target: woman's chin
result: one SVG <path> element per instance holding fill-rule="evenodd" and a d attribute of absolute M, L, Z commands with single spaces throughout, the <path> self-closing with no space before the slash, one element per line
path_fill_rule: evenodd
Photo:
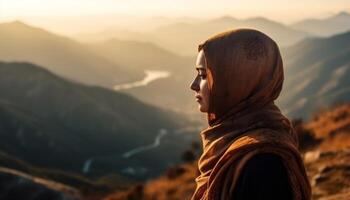
<path fill-rule="evenodd" d="M 200 112 L 206 113 L 207 111 L 208 110 L 203 107 L 204 106 L 199 105 L 198 108 Z"/>

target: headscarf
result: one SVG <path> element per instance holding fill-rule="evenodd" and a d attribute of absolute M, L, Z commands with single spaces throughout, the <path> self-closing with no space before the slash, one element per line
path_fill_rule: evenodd
<path fill-rule="evenodd" d="M 200 45 L 198 49 L 204 51 L 209 89 L 209 107 L 207 116 L 209 127 L 201 132 L 203 147 L 203 153 L 198 162 L 200 174 L 196 179 L 197 187 L 191 200 L 226 200 L 231 198 L 239 176 L 246 162 L 255 155 L 261 153 L 272 153 L 279 156 L 287 171 L 290 183 L 296 200 L 309 200 L 311 195 L 311 189 L 303 162 L 298 149 L 298 140 L 289 120 L 285 117 L 274 103 L 281 91 L 283 83 L 283 64 L 278 46 L 271 38 L 259 31 L 250 29 L 239 29 L 226 32 L 213 36 Z"/>

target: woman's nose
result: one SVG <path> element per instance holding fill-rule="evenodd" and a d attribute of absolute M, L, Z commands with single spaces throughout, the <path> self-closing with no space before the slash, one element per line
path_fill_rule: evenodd
<path fill-rule="evenodd" d="M 199 91 L 200 87 L 199 88 L 198 78 L 196 77 L 192 82 L 190 86 L 191 89 L 195 91 Z"/>

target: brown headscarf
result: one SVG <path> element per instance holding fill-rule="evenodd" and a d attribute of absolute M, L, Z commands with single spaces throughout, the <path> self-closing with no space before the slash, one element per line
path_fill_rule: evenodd
<path fill-rule="evenodd" d="M 282 115 L 274 101 L 279 95 L 283 84 L 283 65 L 278 46 L 270 37 L 258 31 L 249 29 L 240 29 L 222 33 L 212 37 L 199 46 L 199 51 L 203 49 L 207 65 L 207 77 L 210 91 L 208 118 L 209 127 L 201 132 L 203 144 L 203 153 L 198 163 L 200 174 L 196 179 L 197 187 L 191 200 L 226 200 L 231 199 L 239 176 L 246 162 L 255 155 L 261 153 L 272 153 L 277 155 L 281 158 L 289 177 L 289 181 L 294 193 L 294 200 L 309 200 L 311 196 L 311 189 L 302 159 L 298 150 L 298 139 L 288 119 Z"/>

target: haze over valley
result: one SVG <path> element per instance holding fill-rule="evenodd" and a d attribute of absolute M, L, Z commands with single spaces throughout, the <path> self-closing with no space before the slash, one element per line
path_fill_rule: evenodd
<path fill-rule="evenodd" d="M 197 16 L 179 17 L 164 16 L 160 17 L 130 17 L 130 25 L 125 17 L 114 23 L 101 21 L 98 29 L 79 27 L 69 33 L 58 30 L 59 26 L 40 26 L 33 17 L 26 20 L 1 20 L 0 28 L 0 133 L 3 139 L 0 143 L 0 182 L 17 182 L 24 179 L 23 185 L 12 184 L 14 192 L 27 185 L 47 194 L 75 199 L 99 199 L 115 191 L 126 190 L 140 183 L 154 179 L 142 187 L 147 191 L 155 184 L 162 183 L 164 174 L 171 177 L 181 172 L 172 166 L 184 166 L 186 172 L 194 172 L 194 163 L 200 153 L 200 143 L 199 132 L 207 126 L 206 115 L 199 112 L 190 84 L 196 75 L 195 64 L 198 45 L 213 34 L 230 29 L 243 28 L 258 29 L 272 37 L 278 44 L 282 53 L 285 72 L 285 80 L 282 92 L 276 103 L 289 118 L 303 120 L 318 133 L 319 118 L 318 113 L 323 110 L 338 116 L 343 107 L 334 109 L 334 105 L 350 102 L 350 13 L 345 9 L 322 18 L 305 17 L 292 22 L 259 15 L 239 18 L 234 15 L 226 15 L 201 18 Z M 311 150 L 323 150 L 327 144 L 339 145 L 326 134 L 321 137 L 325 143 Z M 96 23 L 101 19 L 91 17 L 91 24 Z M 174 196 L 189 194 L 175 191 Z M 349 136 L 340 131 L 346 142 Z M 9 188 L 1 194 L 11 194 Z M 311 161 L 310 169 L 318 164 Z M 76 22 L 67 20 L 67 26 Z M 337 120 L 337 126 L 344 127 Z M 135 195 L 135 190 L 127 192 Z M 333 126 L 329 129 L 338 132 Z M 324 121 L 331 121 L 330 116 Z"/>

